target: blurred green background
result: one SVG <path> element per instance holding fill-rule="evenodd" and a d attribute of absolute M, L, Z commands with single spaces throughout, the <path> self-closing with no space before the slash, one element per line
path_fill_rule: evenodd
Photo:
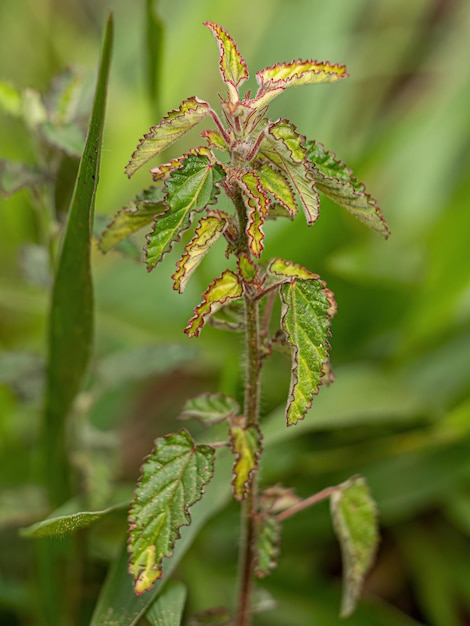
<path fill-rule="evenodd" d="M 217 21 L 235 38 L 251 72 L 292 58 L 313 58 L 346 64 L 351 77 L 341 83 L 291 90 L 273 102 L 269 116 L 291 118 L 302 135 L 319 140 L 349 164 L 379 202 L 393 234 L 384 241 L 325 199 L 319 221 L 309 230 L 302 220 L 269 224 L 265 254 L 283 256 L 318 272 L 335 293 L 339 310 L 332 327 L 332 362 L 337 382 L 322 391 L 302 425 L 285 431 L 283 412 L 288 386 L 289 363 L 277 354 L 264 370 L 263 407 L 269 441 L 262 469 L 264 482 L 293 486 L 303 497 L 358 472 L 366 477 L 379 508 L 382 536 L 378 557 L 351 625 L 404 626 L 415 624 L 454 626 L 470 624 L 470 63 L 470 3 L 466 0 L 318 0 L 160 1 L 153 4 L 163 26 L 155 96 L 149 98 L 145 3 L 95 0 L 2 0 L 0 7 L 0 79 L 23 89 L 47 90 L 54 76 L 69 66 L 81 68 L 86 84 L 93 86 L 103 27 L 110 8 L 115 16 L 115 40 L 96 211 L 100 224 L 150 182 L 145 170 L 128 182 L 122 171 L 140 136 L 165 113 L 193 94 L 216 105 L 220 83 L 217 47 L 202 21 Z M 103 395 L 86 419 L 104 436 L 112 437 L 113 478 L 126 485 L 137 478 L 139 465 L 155 437 L 173 428 L 184 399 L 206 389 L 240 395 L 240 338 L 208 327 L 197 342 L 186 340 L 182 330 L 204 288 L 224 264 L 223 247 L 213 249 L 183 296 L 173 293 L 170 278 L 180 247 L 149 275 L 142 266 L 117 253 L 93 254 L 96 307 L 95 362 L 115 352 L 166 342 L 198 351 L 181 360 L 155 366 L 153 375 L 144 372 Z M 18 538 L 17 527 L 40 519 L 36 490 L 40 415 L 41 362 L 44 358 L 48 294 L 41 255 L 35 257 L 43 226 L 31 192 L 24 190 L 0 201 L 0 525 L 0 624 L 33 624 L 37 593 L 31 541 Z M 339 624 L 340 555 L 328 519 L 327 506 L 322 504 L 285 523 L 279 567 L 263 585 L 278 601 L 278 609 L 259 615 L 257 623 L 283 626 Z M 190 583 L 189 608 L 196 610 L 232 602 L 238 508 L 229 506 L 205 529 L 177 573 Z M 36 147 L 22 122 L 0 111 L 0 158 L 34 164 Z M 117 550 L 113 534 L 104 528 L 90 537 L 87 607 L 91 611 L 108 563 Z M 199 142 L 194 132 L 166 153 L 165 161 Z"/>

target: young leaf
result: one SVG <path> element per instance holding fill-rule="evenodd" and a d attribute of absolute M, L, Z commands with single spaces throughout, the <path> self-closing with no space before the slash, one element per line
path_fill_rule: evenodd
<path fill-rule="evenodd" d="M 281 170 L 289 181 L 296 192 L 300 201 L 309 226 L 318 218 L 320 204 L 319 197 L 315 187 L 312 173 L 306 162 L 307 153 L 303 145 L 305 138 L 298 134 L 293 124 L 285 120 L 280 120 L 270 126 L 261 144 L 259 155 Z"/>
<path fill-rule="evenodd" d="M 260 179 L 255 172 L 246 172 L 238 181 L 240 187 L 242 191 L 242 196 L 248 211 L 248 224 L 246 230 L 249 238 L 251 251 L 255 257 L 260 258 L 264 246 L 263 242 L 264 236 L 262 229 L 265 218 L 269 213 L 270 200 L 266 193 L 262 190 Z"/>
<path fill-rule="evenodd" d="M 243 295 L 243 290 L 242 285 L 238 276 L 230 270 L 225 270 L 223 274 L 212 282 L 203 294 L 203 300 L 194 310 L 195 315 L 190 320 L 184 332 L 190 337 L 194 337 L 199 335 L 208 317 L 226 303 L 239 298 Z"/>
<path fill-rule="evenodd" d="M 146 613 L 146 618 L 151 626 L 180 626 L 186 600 L 186 587 L 181 583 L 171 581 L 169 584 L 159 596 Z"/>
<path fill-rule="evenodd" d="M 242 300 L 234 300 L 223 306 L 218 310 L 212 313 L 209 322 L 214 328 L 216 328 L 238 332 L 243 330 L 245 326 L 244 307 Z"/>
<path fill-rule="evenodd" d="M 240 275 L 245 283 L 255 284 L 260 282 L 260 280 L 258 268 L 249 256 L 243 253 L 239 255 L 238 262 L 238 266 Z"/>
<path fill-rule="evenodd" d="M 286 177 L 280 172 L 274 169 L 265 162 L 256 172 L 261 184 L 262 189 L 268 191 L 279 204 L 287 210 L 291 217 L 295 217 L 297 213 L 297 206 L 294 193 Z"/>
<path fill-rule="evenodd" d="M 183 429 L 178 432 L 156 440 L 154 452 L 146 459 L 136 490 L 136 497 L 131 506 L 129 517 L 129 570 L 134 579 L 134 588 L 137 595 L 151 588 L 155 581 L 162 576 L 162 559 L 171 555 L 181 527 L 190 524 L 189 508 L 202 497 L 205 486 L 213 476 L 214 450 L 207 445 L 196 445 L 187 431 Z"/>
<path fill-rule="evenodd" d="M 280 63 L 262 70 L 256 73 L 256 78 L 259 85 L 259 90 L 254 100 L 257 106 L 266 106 L 269 102 L 286 88 L 324 82 L 332 82 L 348 76 L 345 66 L 326 62 L 296 60 L 289 63 Z"/>
<path fill-rule="evenodd" d="M 303 419 L 313 400 L 313 396 L 318 393 L 325 367 L 329 359 L 329 342 L 328 344 L 330 321 L 335 312 L 335 304 L 331 292 L 325 288 L 324 283 L 318 280 L 301 280 L 296 279 L 281 286 L 281 296 L 283 305 L 281 324 L 292 350 L 292 375 L 286 415 L 288 425 L 292 425 Z"/>
<path fill-rule="evenodd" d="M 98 177 L 104 122 L 107 87 L 111 57 L 113 33 L 113 24 L 111 16 L 107 24 L 89 130 L 70 207 L 66 230 L 61 250 L 53 289 L 49 325 L 49 347 L 44 414 L 44 457 L 46 461 L 46 474 L 52 502 L 57 506 L 68 498 L 68 465 L 66 443 L 66 418 L 81 384 L 88 365 L 93 333 L 93 291 L 91 273 L 91 228 Z"/>
<path fill-rule="evenodd" d="M 173 243 L 179 240 L 182 233 L 190 226 L 193 212 L 201 211 L 209 204 L 214 203 L 218 192 L 217 183 L 221 181 L 223 177 L 222 169 L 218 166 L 212 164 L 205 155 L 191 154 L 186 157 L 179 168 L 173 171 L 166 184 L 166 197 L 165 202 L 168 208 L 164 213 L 156 216 L 152 231 L 148 234 L 145 249 L 147 267 L 149 271 L 155 267 L 167 251 L 171 250 Z"/>
<path fill-rule="evenodd" d="M 339 489 L 332 494 L 330 503 L 334 529 L 340 543 L 343 561 L 343 578 L 344 582 L 341 613 L 342 618 L 350 615 L 354 609 L 362 587 L 365 576 L 371 565 L 375 555 L 378 539 L 377 514 L 375 503 L 370 495 L 367 485 L 362 477 L 355 477 L 342 484 Z"/>
<path fill-rule="evenodd" d="M 221 134 L 221 133 L 215 130 L 211 129 L 201 131 L 201 136 L 206 140 L 209 147 L 217 149 L 225 152 L 229 150 L 228 146 Z"/>
<path fill-rule="evenodd" d="M 246 63 L 239 52 L 236 44 L 226 31 L 218 25 L 212 22 L 203 23 L 210 29 L 218 44 L 220 53 L 220 59 L 219 66 L 223 81 L 227 86 L 229 91 L 230 101 L 235 102 L 239 100 L 238 93 L 238 88 L 249 76 Z"/>
<path fill-rule="evenodd" d="M 275 515 L 265 513 L 260 515 L 257 521 L 257 528 L 255 545 L 257 558 L 256 563 L 255 573 L 258 578 L 263 578 L 269 575 L 273 569 L 277 566 L 277 558 L 280 550 L 281 528 L 281 524 L 277 520 Z"/>
<path fill-rule="evenodd" d="M 177 263 L 177 270 L 172 276 L 174 283 L 174 289 L 181 293 L 183 292 L 190 277 L 212 245 L 218 240 L 225 229 L 227 224 L 226 215 L 222 212 L 212 212 L 214 213 L 201 219 L 195 231 L 195 235 L 185 248 L 185 252 L 181 258 Z"/>
<path fill-rule="evenodd" d="M 163 191 L 161 187 L 151 187 L 138 195 L 116 214 L 113 219 L 108 225 L 102 234 L 99 240 L 100 249 L 104 252 L 108 251 L 118 243 L 132 234 L 152 222 L 156 215 L 161 213 L 167 209 L 163 201 Z"/>
<path fill-rule="evenodd" d="M 211 109 L 209 104 L 195 97 L 190 97 L 182 102 L 179 108 L 168 113 L 158 125 L 151 127 L 149 131 L 140 142 L 137 147 L 125 169 L 126 173 L 129 178 L 143 165 L 155 156 L 163 151 L 175 142 L 210 114 Z"/>
<path fill-rule="evenodd" d="M 232 418 L 239 414 L 240 408 L 239 404 L 231 397 L 221 393 L 212 394 L 210 393 L 204 393 L 186 402 L 181 413 L 180 418 L 185 419 L 195 418 L 207 426 L 213 425 Z"/>
<path fill-rule="evenodd" d="M 262 450 L 261 445 L 261 432 L 257 426 L 249 426 L 245 427 L 236 423 L 230 427 L 230 438 L 232 450 L 236 457 L 236 459 L 233 470 L 233 479 L 232 484 L 235 498 L 240 501 L 244 500 L 247 495 L 252 473 L 258 468 L 258 461 Z"/>
<path fill-rule="evenodd" d="M 336 203 L 346 209 L 360 221 L 386 238 L 390 235 L 390 231 L 383 215 L 375 200 L 366 191 L 365 185 L 359 182 L 350 169 L 346 165 L 336 158 L 335 154 L 325 149 L 321 143 L 314 141 L 305 142 L 308 159 L 310 163 L 316 185 L 319 190 L 329 197 Z"/>

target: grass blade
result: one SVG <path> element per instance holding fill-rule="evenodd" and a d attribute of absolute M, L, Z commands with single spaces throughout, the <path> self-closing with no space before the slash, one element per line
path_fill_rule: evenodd
<path fill-rule="evenodd" d="M 98 176 L 107 87 L 112 47 L 113 25 L 111 16 L 107 24 L 91 119 L 86 142 L 79 168 L 53 287 L 49 328 L 49 356 L 47 370 L 43 433 L 43 446 L 45 462 L 45 477 L 51 504 L 57 507 L 69 497 L 69 472 L 66 448 L 66 419 L 83 379 L 88 364 L 93 332 L 93 295 L 90 258 L 91 227 Z"/>

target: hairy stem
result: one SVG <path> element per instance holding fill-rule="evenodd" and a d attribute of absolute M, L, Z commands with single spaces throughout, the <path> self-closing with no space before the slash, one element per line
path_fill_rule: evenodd
<path fill-rule="evenodd" d="M 243 531 L 240 552 L 240 583 L 237 622 L 235 626 L 248 626 L 251 622 L 251 592 L 252 580 L 255 564 L 255 522 L 258 505 L 257 483 L 255 474 L 252 479 L 246 501 L 242 508 L 242 517 L 241 522 Z M 246 368 L 244 412 L 247 426 L 257 426 L 259 419 L 259 396 L 261 359 L 260 361 L 258 303 L 245 296 L 246 352 Z"/>
<path fill-rule="evenodd" d="M 255 527 L 256 513 L 258 509 L 258 500 L 256 474 L 253 475 L 246 500 L 242 508 L 241 519 L 242 533 L 240 551 L 239 591 L 238 610 L 236 626 L 249 626 L 251 622 L 251 594 L 252 580 L 255 563 Z M 246 421 L 246 426 L 258 426 L 259 416 L 260 372 L 261 369 L 259 316 L 258 302 L 249 295 L 249 288 L 246 288 L 244 297 L 245 311 L 245 344 L 246 348 L 244 414 Z M 240 193 L 236 193 L 233 199 L 239 217 L 239 252 L 251 256 L 246 230 L 247 219 L 245 207 Z"/>

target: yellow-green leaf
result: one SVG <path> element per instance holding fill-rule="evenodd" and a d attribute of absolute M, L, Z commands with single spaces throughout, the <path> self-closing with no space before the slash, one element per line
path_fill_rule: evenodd
<path fill-rule="evenodd" d="M 266 163 L 256 170 L 262 189 L 266 190 L 272 195 L 276 202 L 283 206 L 293 218 L 297 213 L 297 206 L 294 193 L 286 177 L 281 173 Z"/>
<path fill-rule="evenodd" d="M 237 500 L 244 500 L 247 494 L 252 474 L 258 467 L 258 461 L 262 450 L 261 445 L 261 432 L 257 426 L 246 426 L 235 424 L 230 427 L 230 438 L 232 450 L 236 457 L 236 459 L 233 470 L 233 479 L 232 483 L 234 495 Z"/>
<path fill-rule="evenodd" d="M 264 245 L 264 234 L 262 229 L 265 219 L 269 212 L 270 200 L 267 194 L 263 191 L 260 180 L 256 172 L 251 171 L 246 173 L 237 180 L 242 191 L 242 196 L 248 211 L 248 222 L 246 230 L 249 239 L 251 252 L 255 257 L 260 258 Z"/>
<path fill-rule="evenodd" d="M 301 280 L 295 279 L 291 282 L 281 285 L 282 313 L 281 324 L 291 348 L 292 358 L 292 372 L 289 396 L 286 413 L 287 425 L 292 425 L 303 419 L 313 400 L 314 395 L 318 393 L 325 367 L 329 361 L 329 335 L 330 321 L 335 312 L 335 303 L 331 292 L 325 288 L 324 283 L 319 280 Z"/>
<path fill-rule="evenodd" d="M 187 327 L 185 329 L 185 333 L 190 337 L 194 337 L 199 335 L 209 316 L 221 308 L 224 304 L 237 299 L 243 295 L 243 290 L 241 282 L 238 276 L 230 270 L 225 270 L 222 275 L 214 280 L 209 286 L 204 293 L 202 302 L 195 308 L 194 315 L 190 320 Z"/>
<path fill-rule="evenodd" d="M 222 27 L 212 22 L 205 22 L 205 24 L 211 31 L 218 45 L 220 54 L 219 66 L 223 81 L 225 82 L 229 90 L 230 100 L 234 102 L 238 100 L 238 87 L 249 78 L 246 62 L 240 54 L 234 41 Z"/>
<path fill-rule="evenodd" d="M 188 132 L 201 121 L 209 115 L 211 111 L 210 105 L 196 97 L 190 97 L 182 102 L 178 109 L 172 111 L 167 114 L 158 125 L 150 127 L 150 132 L 145 135 L 138 145 L 125 169 L 129 178 L 143 165 L 155 156 L 163 151 Z"/>
<path fill-rule="evenodd" d="M 330 83 L 348 76 L 345 65 L 332 64 L 327 61 L 321 62 L 309 60 L 303 61 L 299 59 L 290 63 L 277 63 L 271 67 L 268 67 L 256 73 L 256 79 L 260 87 L 260 91 L 281 87 L 295 87 L 303 85 L 312 85 L 316 83 Z"/>
<path fill-rule="evenodd" d="M 343 563 L 343 591 L 341 611 L 341 616 L 345 617 L 352 614 L 361 591 L 364 579 L 374 559 L 378 541 L 378 530 L 376 506 L 363 477 L 355 477 L 340 485 L 338 489 L 331 496 L 330 505 L 334 528 L 341 547 Z"/>
<path fill-rule="evenodd" d="M 174 289 L 182 293 L 191 275 L 198 266 L 210 248 L 219 238 L 228 224 L 223 212 L 214 212 L 213 214 L 201 219 L 196 227 L 195 234 L 191 241 L 186 245 L 184 254 L 177 263 L 177 270 L 172 276 L 174 283 Z"/>
<path fill-rule="evenodd" d="M 318 218 L 320 205 L 319 196 L 307 160 L 307 154 L 303 145 L 305 138 L 298 134 L 293 124 L 285 120 L 279 120 L 270 126 L 261 144 L 259 156 L 282 171 L 296 192 L 306 217 L 309 226 Z"/>
<path fill-rule="evenodd" d="M 189 508 L 202 497 L 205 486 L 213 476 L 214 449 L 205 445 L 196 445 L 187 431 L 183 429 L 178 432 L 156 440 L 154 451 L 145 461 L 136 489 L 136 497 L 131 506 L 129 517 L 129 570 L 134 580 L 135 593 L 140 594 L 152 587 L 156 580 L 162 577 L 162 560 L 171 555 L 176 541 L 180 535 L 180 528 L 191 523 Z"/>

